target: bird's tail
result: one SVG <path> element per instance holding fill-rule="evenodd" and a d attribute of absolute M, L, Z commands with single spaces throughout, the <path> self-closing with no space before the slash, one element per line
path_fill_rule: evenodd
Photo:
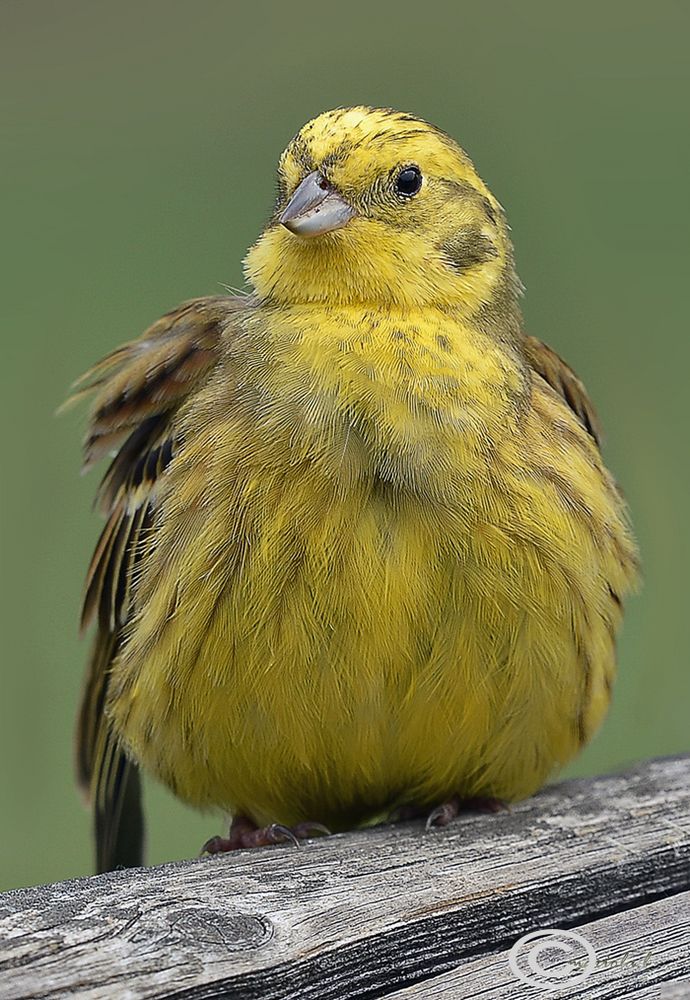
<path fill-rule="evenodd" d="M 92 810 L 95 845 L 95 866 L 98 874 L 121 867 L 135 867 L 143 864 L 144 842 L 144 825 L 140 776 L 138 766 L 128 758 L 112 729 L 105 711 L 105 705 L 110 665 L 117 651 L 117 637 L 100 632 L 96 637 L 79 713 L 76 736 L 78 781 Z"/>

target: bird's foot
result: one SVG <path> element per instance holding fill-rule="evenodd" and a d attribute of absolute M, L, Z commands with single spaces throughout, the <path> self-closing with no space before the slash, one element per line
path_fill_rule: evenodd
<path fill-rule="evenodd" d="M 277 823 L 260 828 L 246 816 L 235 816 L 232 821 L 227 838 L 218 836 L 212 837 L 203 846 L 201 854 L 216 854 L 229 852 L 235 850 L 259 847 L 288 842 L 301 847 L 301 841 L 316 835 L 330 835 L 330 830 L 321 823 L 308 821 L 302 822 L 290 827 Z"/>
<path fill-rule="evenodd" d="M 429 813 L 427 807 L 420 806 L 413 804 L 404 804 L 394 809 L 389 818 L 389 822 L 401 822 L 426 816 L 426 829 L 428 830 L 435 826 L 441 827 L 447 825 L 461 813 L 470 812 L 495 813 L 508 810 L 508 805 L 502 800 L 490 797 L 472 797 L 466 798 L 455 797 L 437 806 Z"/>
<path fill-rule="evenodd" d="M 427 830 L 436 827 L 442 827 L 447 825 L 461 813 L 469 812 L 492 813 L 507 811 L 509 807 L 505 801 L 497 798 L 485 796 L 463 798 L 455 797 L 437 806 L 428 814 L 425 825 Z"/>

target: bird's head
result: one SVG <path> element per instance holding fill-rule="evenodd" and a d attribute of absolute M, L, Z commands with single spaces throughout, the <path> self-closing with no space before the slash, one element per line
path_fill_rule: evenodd
<path fill-rule="evenodd" d="M 261 300 L 283 303 L 325 302 L 331 304 L 368 303 L 456 308 L 471 314 L 516 304 L 519 285 L 514 273 L 512 249 L 502 209 L 459 146 L 447 134 L 413 116 L 388 110 L 359 107 L 326 112 L 305 125 L 284 151 L 278 167 L 278 197 L 275 212 L 266 229 L 246 258 L 247 275 Z"/>

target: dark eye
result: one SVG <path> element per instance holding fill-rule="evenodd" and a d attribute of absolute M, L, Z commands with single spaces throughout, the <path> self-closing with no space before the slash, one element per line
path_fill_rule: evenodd
<path fill-rule="evenodd" d="M 396 189 L 399 194 L 409 197 L 416 195 L 419 191 L 422 185 L 422 174 L 418 167 L 414 166 L 410 166 L 403 169 L 399 174 L 396 180 Z"/>

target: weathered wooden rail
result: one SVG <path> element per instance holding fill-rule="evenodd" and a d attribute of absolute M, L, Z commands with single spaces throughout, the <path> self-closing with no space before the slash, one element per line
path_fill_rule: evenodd
<path fill-rule="evenodd" d="M 445 829 L 425 832 L 422 823 L 409 823 L 311 841 L 299 849 L 288 845 L 77 880 L 0 894 L 0 998 L 138 998 L 142 997 L 331 1000 L 384 997 L 393 1000 L 430 1000 L 438 997 L 506 1000 L 544 996 L 673 1000 L 690 999 L 690 761 L 689 757 L 648 762 L 625 774 L 559 784 L 500 815 L 465 815 Z M 513 947 L 521 936 L 545 928 L 570 929 L 580 936 L 526 943 Z M 557 992 L 546 991 L 543 978 L 560 985 Z"/>

